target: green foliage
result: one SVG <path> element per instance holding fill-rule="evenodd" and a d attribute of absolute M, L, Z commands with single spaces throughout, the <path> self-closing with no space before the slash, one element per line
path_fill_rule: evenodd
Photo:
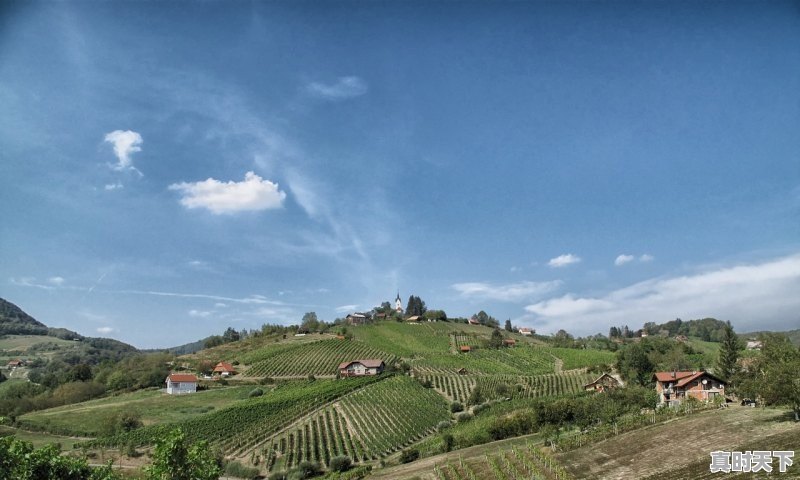
<path fill-rule="evenodd" d="M 725 327 L 721 341 L 721 345 L 717 363 L 717 374 L 723 379 L 727 381 L 731 381 L 738 371 L 738 365 L 739 351 L 742 350 L 742 342 L 735 333 L 729 321 Z"/>
<path fill-rule="evenodd" d="M 260 472 L 258 468 L 246 466 L 237 461 L 230 461 L 225 464 L 224 472 L 225 476 L 234 477 L 240 479 L 253 479 L 258 477 Z"/>
<path fill-rule="evenodd" d="M 260 388 L 255 388 L 249 392 L 248 396 L 251 398 L 259 397 L 263 395 L 264 391 Z"/>
<path fill-rule="evenodd" d="M 446 433 L 442 435 L 443 452 L 448 452 L 452 450 L 455 443 L 455 440 L 452 434 Z"/>
<path fill-rule="evenodd" d="M 451 413 L 455 413 L 462 412 L 464 409 L 463 405 L 459 402 L 452 402 L 450 405 L 450 409 Z"/>
<path fill-rule="evenodd" d="M 121 478 L 114 473 L 110 465 L 98 468 L 93 468 L 89 466 L 85 458 L 78 458 L 62 455 L 60 449 L 57 445 L 51 444 L 36 450 L 31 443 L 15 439 L 12 435 L 5 437 L 0 437 L 0 478 L 4 479 L 35 480 L 47 480 L 51 479 L 68 480 L 116 480 Z"/>
<path fill-rule="evenodd" d="M 512 332 L 513 330 L 512 324 L 510 319 L 508 319 L 505 321 L 505 325 L 504 327 L 507 332 Z"/>
<path fill-rule="evenodd" d="M 498 328 L 494 328 L 492 332 L 491 336 L 487 344 L 489 348 L 497 349 L 503 346 L 503 339 L 504 339 L 502 334 Z"/>
<path fill-rule="evenodd" d="M 425 314 L 427 310 L 425 303 L 421 298 L 417 296 L 411 295 L 408 300 L 408 302 L 405 311 L 406 316 L 421 316 Z"/>
<path fill-rule="evenodd" d="M 154 448 L 152 465 L 144 468 L 148 480 L 217 480 L 222 471 L 221 462 L 210 454 L 208 443 L 203 440 L 193 444 L 189 442 L 181 429 L 175 429 L 157 440 Z"/>
<path fill-rule="evenodd" d="M 409 463 L 414 461 L 418 459 L 420 455 L 419 450 L 415 449 L 405 449 L 400 453 L 399 459 L 400 463 Z"/>
<path fill-rule="evenodd" d="M 643 386 L 649 384 L 655 367 L 648 356 L 646 348 L 640 343 L 633 343 L 618 351 L 617 354 L 616 369 L 627 382 Z"/>
<path fill-rule="evenodd" d="M 352 465 L 351 459 L 347 456 L 336 456 L 331 459 L 329 465 L 330 470 L 337 472 L 344 472 L 350 469 Z"/>
<path fill-rule="evenodd" d="M 796 421 L 800 421 L 800 375 L 800 350 L 792 344 L 788 338 L 782 334 L 764 334 L 759 338 L 762 342 L 761 356 L 756 358 L 753 365 L 741 375 L 740 392 L 750 398 L 759 398 L 768 405 L 786 405 L 793 409 Z"/>

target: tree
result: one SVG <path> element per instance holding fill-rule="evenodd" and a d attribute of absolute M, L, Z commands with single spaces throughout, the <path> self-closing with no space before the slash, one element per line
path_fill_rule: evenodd
<path fill-rule="evenodd" d="M 156 441 L 153 456 L 153 465 L 144 468 L 148 480 L 217 480 L 222 472 L 220 461 L 209 454 L 209 447 L 206 441 L 190 444 L 182 430 L 178 428 L 170 432 Z"/>
<path fill-rule="evenodd" d="M 499 329 L 495 328 L 492 332 L 488 345 L 491 348 L 497 349 L 503 346 L 503 341 L 504 339 L 502 334 Z"/>
<path fill-rule="evenodd" d="M 407 316 L 420 316 L 424 314 L 427 310 L 425 303 L 419 296 L 410 295 L 405 312 Z"/>
<path fill-rule="evenodd" d="M 783 335 L 775 333 L 769 333 L 759 336 L 762 342 L 761 357 L 756 360 L 755 365 L 743 374 L 744 378 L 741 389 L 753 397 L 760 396 L 764 403 L 768 405 L 785 405 L 790 407 L 793 411 L 796 421 L 800 421 L 800 378 L 797 374 L 800 369 L 800 349 L 793 346 L 788 338 Z"/>
<path fill-rule="evenodd" d="M 733 379 L 738 370 L 738 365 L 737 363 L 741 346 L 741 342 L 728 321 L 724 330 L 717 363 L 718 371 L 716 372 L 720 377 L 729 382 Z"/>
<path fill-rule="evenodd" d="M 513 330 L 512 324 L 510 319 L 507 319 L 505 322 L 505 330 L 509 332 L 512 332 Z"/>
<path fill-rule="evenodd" d="M 303 315 L 300 327 L 300 332 L 311 332 L 319 330 L 319 322 L 316 313 L 312 311 L 313 312 L 308 312 Z"/>
<path fill-rule="evenodd" d="M 618 351 L 616 363 L 615 367 L 626 381 L 643 386 L 648 385 L 652 377 L 654 366 L 648 356 L 648 353 L 643 345 L 639 343 L 633 343 Z"/>
<path fill-rule="evenodd" d="M 224 342 L 226 343 L 238 341 L 240 340 L 240 334 L 236 330 L 229 326 L 224 333 L 222 337 Z"/>
<path fill-rule="evenodd" d="M 12 436 L 0 437 L 0 478 L 7 479 L 28 479 L 32 480 L 45 479 L 74 480 L 120 480 L 119 476 L 114 473 L 110 465 L 97 468 L 90 467 L 86 459 L 61 455 L 60 447 L 54 444 L 37 449 L 29 442 L 18 440 Z"/>

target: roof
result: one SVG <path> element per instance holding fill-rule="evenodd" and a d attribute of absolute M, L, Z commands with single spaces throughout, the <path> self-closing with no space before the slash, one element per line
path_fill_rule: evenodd
<path fill-rule="evenodd" d="M 406 319 L 406 321 L 419 321 L 421 317 L 419 316 L 411 316 Z"/>
<path fill-rule="evenodd" d="M 229 363 L 223 362 L 219 362 L 215 367 L 213 371 L 215 372 L 219 371 L 222 372 L 226 372 L 224 371 L 230 372 L 235 371 L 234 367 Z"/>
<path fill-rule="evenodd" d="M 366 315 L 362 313 L 351 313 L 353 314 L 348 314 L 346 318 L 349 317 L 362 318 L 366 318 Z"/>
<path fill-rule="evenodd" d="M 584 388 L 590 386 L 594 385 L 601 381 L 604 377 L 607 377 L 611 379 L 619 385 L 619 381 L 613 376 L 607 373 L 604 373 L 601 375 L 596 379 L 594 381 L 584 385 Z"/>
<path fill-rule="evenodd" d="M 503 342 L 509 344 L 514 344 L 517 342 L 513 339 L 504 339 Z"/>
<path fill-rule="evenodd" d="M 380 359 L 361 359 L 359 360 L 355 360 L 341 363 L 338 368 L 341 370 L 346 368 L 350 365 L 354 363 L 360 363 L 367 368 L 379 368 L 385 362 Z"/>
<path fill-rule="evenodd" d="M 530 328 L 526 327 L 520 327 L 518 330 L 521 332 L 530 332 L 531 330 Z"/>
<path fill-rule="evenodd" d="M 173 374 L 168 375 L 168 380 L 172 382 L 197 382 L 197 378 L 196 375 L 190 374 Z"/>
<path fill-rule="evenodd" d="M 22 361 L 20 360 L 10 360 L 8 363 L 8 365 L 18 365 L 22 363 Z"/>
<path fill-rule="evenodd" d="M 681 387 L 694 380 L 703 376 L 707 376 L 723 384 L 728 384 L 725 381 L 705 371 L 679 372 L 658 372 L 654 373 L 655 380 L 662 382 L 676 382 L 676 387 Z M 673 377 L 673 373 L 676 375 Z"/>
<path fill-rule="evenodd" d="M 471 347 L 467 345 L 462 345 L 461 347 L 460 345 L 460 350 L 463 351 L 470 351 L 471 349 Z"/>

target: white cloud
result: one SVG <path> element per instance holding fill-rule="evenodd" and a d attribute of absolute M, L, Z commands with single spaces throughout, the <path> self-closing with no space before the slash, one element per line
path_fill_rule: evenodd
<path fill-rule="evenodd" d="M 623 254 L 619 254 L 613 263 L 617 266 L 621 266 L 630 262 L 634 260 L 636 258 L 632 255 Z"/>
<path fill-rule="evenodd" d="M 114 170 L 120 171 L 129 170 L 135 171 L 141 175 L 140 171 L 134 167 L 131 157 L 132 153 L 142 151 L 140 146 L 144 141 L 139 133 L 129 130 L 124 131 L 120 130 L 116 130 L 105 135 L 105 141 L 113 145 L 115 155 L 117 155 L 118 163 L 111 166 Z"/>
<path fill-rule="evenodd" d="M 549 260 L 548 264 L 550 267 L 557 268 L 563 267 L 572 264 L 580 262 L 581 258 L 577 256 L 570 253 L 571 254 L 564 254 Z"/>
<path fill-rule="evenodd" d="M 317 82 L 313 82 L 307 85 L 307 90 L 311 95 L 329 100 L 341 100 L 356 97 L 365 94 L 368 89 L 367 84 L 361 78 L 354 76 L 347 76 L 345 77 L 340 77 L 337 82 L 329 85 Z"/>
<path fill-rule="evenodd" d="M 538 282 L 525 281 L 517 283 L 502 285 L 493 285 L 488 283 L 478 282 L 473 282 L 459 283 L 452 285 L 452 288 L 458 291 L 462 296 L 483 299 L 512 302 L 532 299 L 553 291 L 561 285 L 562 281 Z"/>
<path fill-rule="evenodd" d="M 115 329 L 111 327 L 107 326 L 103 326 L 105 327 L 99 327 L 95 330 L 100 334 L 107 335 L 115 331 Z"/>
<path fill-rule="evenodd" d="M 104 190 L 107 191 L 112 191 L 125 188 L 124 187 L 120 182 L 116 182 L 118 183 L 111 184 L 107 184 L 104 186 Z"/>
<path fill-rule="evenodd" d="M 653 256 L 649 254 L 642 254 L 637 258 L 636 256 L 627 254 L 620 254 L 615 260 L 614 264 L 617 266 L 621 266 L 638 260 L 639 262 L 644 263 L 650 262 L 654 260 Z"/>
<path fill-rule="evenodd" d="M 612 325 L 640 325 L 648 321 L 663 322 L 679 317 L 685 319 L 712 317 L 731 321 L 738 331 L 790 328 L 800 322 L 800 294 L 800 254 L 752 265 L 741 265 L 715 269 L 695 274 L 670 278 L 656 278 L 645 281 L 595 297 L 583 297 L 573 294 L 546 300 L 527 306 L 526 311 L 532 314 L 541 331 L 554 331 L 563 328 L 580 335 L 606 331 Z"/>
<path fill-rule="evenodd" d="M 350 305 L 343 305 L 335 308 L 336 313 L 345 313 L 354 311 L 358 308 L 358 304 L 352 304 Z"/>
<path fill-rule="evenodd" d="M 285 192 L 279 190 L 278 184 L 263 179 L 251 171 L 246 173 L 245 178 L 242 182 L 222 182 L 212 178 L 202 181 L 190 183 L 184 182 L 170 185 L 168 189 L 182 192 L 181 204 L 188 208 L 205 208 L 215 214 L 231 214 L 243 211 L 256 211 L 280 208 L 286 196 Z"/>
<path fill-rule="evenodd" d="M 60 286 L 64 284 L 65 280 L 63 277 L 57 276 L 53 276 L 48 279 L 48 283 L 49 283 L 56 286 Z"/>
<path fill-rule="evenodd" d="M 215 303 L 214 306 L 216 308 L 226 308 L 228 305 L 224 303 L 218 302 L 220 303 Z"/>
<path fill-rule="evenodd" d="M 197 318 L 205 318 L 210 316 L 213 312 L 207 311 L 202 311 L 193 309 L 188 312 L 189 316 Z"/>

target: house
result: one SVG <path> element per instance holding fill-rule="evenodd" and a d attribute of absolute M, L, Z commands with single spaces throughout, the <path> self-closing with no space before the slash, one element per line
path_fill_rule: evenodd
<path fill-rule="evenodd" d="M 222 376 L 228 376 L 236 374 L 234 367 L 229 363 L 223 362 L 219 362 L 213 369 L 212 373 L 221 375 Z"/>
<path fill-rule="evenodd" d="M 673 371 L 671 372 L 657 372 L 652 376 L 656 381 L 656 389 L 659 399 L 659 404 L 678 405 L 687 398 L 691 397 L 704 402 L 712 400 L 718 396 L 724 398 L 726 382 L 715 376 L 705 371 Z"/>
<path fill-rule="evenodd" d="M 530 336 L 534 334 L 535 330 L 526 327 L 522 327 L 518 329 L 519 334 L 526 336 Z"/>
<path fill-rule="evenodd" d="M 753 340 L 748 340 L 746 344 L 746 349 L 749 350 L 760 350 L 763 346 L 761 341 Z"/>
<path fill-rule="evenodd" d="M 468 353 L 471 351 L 471 347 L 467 345 L 463 345 L 459 347 L 460 352 L 463 353 Z"/>
<path fill-rule="evenodd" d="M 584 390 L 594 392 L 603 392 L 610 389 L 617 388 L 622 386 L 622 382 L 617 378 L 607 373 L 603 373 L 602 375 L 592 382 L 584 385 Z"/>
<path fill-rule="evenodd" d="M 166 379 L 166 390 L 168 394 L 179 394 L 196 393 L 197 385 L 198 380 L 196 376 L 192 374 L 180 374 L 172 373 Z"/>
<path fill-rule="evenodd" d="M 408 322 L 418 322 L 421 320 L 421 316 L 412 316 L 405 319 Z"/>
<path fill-rule="evenodd" d="M 514 339 L 504 339 L 503 341 L 503 345 L 507 347 L 511 347 L 515 346 L 516 342 Z"/>
<path fill-rule="evenodd" d="M 367 317 L 365 314 L 356 312 L 356 313 L 346 315 L 346 321 L 351 325 L 361 325 L 367 322 Z"/>
<path fill-rule="evenodd" d="M 473 325 L 479 325 L 480 323 L 477 318 L 473 316 L 468 320 L 468 324 Z"/>
<path fill-rule="evenodd" d="M 363 360 L 356 360 L 342 363 L 338 366 L 338 370 L 341 377 L 378 375 L 384 371 L 385 365 L 384 361 L 377 359 L 365 359 Z"/>
<path fill-rule="evenodd" d="M 468 374 L 468 372 L 466 368 L 462 367 L 458 369 L 457 372 L 460 375 L 464 375 Z"/>
<path fill-rule="evenodd" d="M 10 371 L 11 370 L 18 367 L 24 366 L 24 362 L 22 360 L 16 359 L 18 360 L 11 360 L 7 363 L 7 367 Z"/>

